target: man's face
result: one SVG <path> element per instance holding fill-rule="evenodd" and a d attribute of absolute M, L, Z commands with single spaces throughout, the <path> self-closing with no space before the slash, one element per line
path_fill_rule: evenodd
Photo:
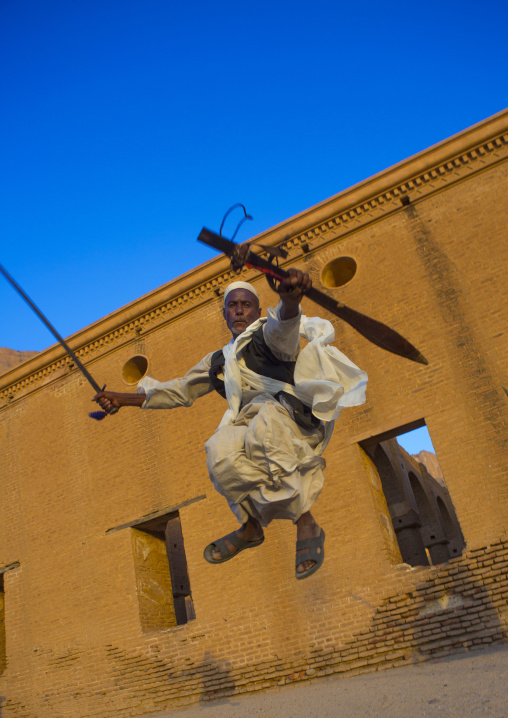
<path fill-rule="evenodd" d="M 251 324 L 261 316 L 261 310 L 259 306 L 257 298 L 250 291 L 240 288 L 231 291 L 228 295 L 226 304 L 223 311 L 227 326 L 235 337 L 240 334 Z"/>

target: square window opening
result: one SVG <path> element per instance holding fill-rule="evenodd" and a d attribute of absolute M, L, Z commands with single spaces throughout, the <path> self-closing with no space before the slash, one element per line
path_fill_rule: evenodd
<path fill-rule="evenodd" d="M 144 631 L 158 630 L 185 624 L 195 617 L 179 512 L 174 512 L 132 526 L 132 536 L 141 624 Z"/>
<path fill-rule="evenodd" d="M 4 577 L 3 573 L 0 573 L 0 675 L 4 672 L 7 666 L 6 647 L 5 613 L 5 600 Z"/>
<path fill-rule="evenodd" d="M 459 522 L 424 419 L 387 431 L 359 443 L 378 475 L 401 556 L 404 562 L 413 566 L 442 564 L 462 553 L 465 544 Z"/>

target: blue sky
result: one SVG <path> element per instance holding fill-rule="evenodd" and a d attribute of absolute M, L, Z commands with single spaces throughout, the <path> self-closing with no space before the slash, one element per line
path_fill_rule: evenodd
<path fill-rule="evenodd" d="M 284 1 L 175 3 L 168 0 L 0 0 L 0 83 L 2 106 L 0 117 L 0 260 L 65 337 L 214 256 L 195 241 L 202 225 L 217 229 L 227 208 L 242 201 L 254 217 L 238 237 L 242 241 L 506 107 L 506 35 L 508 4 L 499 0 L 394 4 Z M 0 276 L 1 329 L 0 345 L 21 350 L 42 350 L 55 342 Z"/>

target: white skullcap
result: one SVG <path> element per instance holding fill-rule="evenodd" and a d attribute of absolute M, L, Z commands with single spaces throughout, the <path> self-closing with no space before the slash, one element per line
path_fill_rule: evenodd
<path fill-rule="evenodd" d="M 224 304 L 226 304 L 227 297 L 230 292 L 236 289 L 244 289 L 252 293 L 256 297 L 259 303 L 259 297 L 258 293 L 254 287 L 254 286 L 246 282 L 242 281 L 235 281 L 227 286 L 224 292 Z"/>

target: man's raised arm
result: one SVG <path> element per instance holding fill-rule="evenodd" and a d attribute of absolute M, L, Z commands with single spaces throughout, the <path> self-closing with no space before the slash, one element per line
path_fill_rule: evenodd
<path fill-rule="evenodd" d="M 289 276 L 280 283 L 277 289 L 281 302 L 279 310 L 280 320 L 286 320 L 296 317 L 299 313 L 299 305 L 304 294 L 312 288 L 312 281 L 308 274 L 302 272 L 296 269 L 289 269 Z"/>
<path fill-rule="evenodd" d="M 300 303 L 303 296 L 312 286 L 312 282 L 308 275 L 296 269 L 289 269 L 290 276 L 278 285 L 277 289 L 280 299 L 276 309 L 268 308 L 267 321 L 263 331 L 265 340 L 267 344 L 276 357 L 282 361 L 295 361 L 300 351 Z"/>

